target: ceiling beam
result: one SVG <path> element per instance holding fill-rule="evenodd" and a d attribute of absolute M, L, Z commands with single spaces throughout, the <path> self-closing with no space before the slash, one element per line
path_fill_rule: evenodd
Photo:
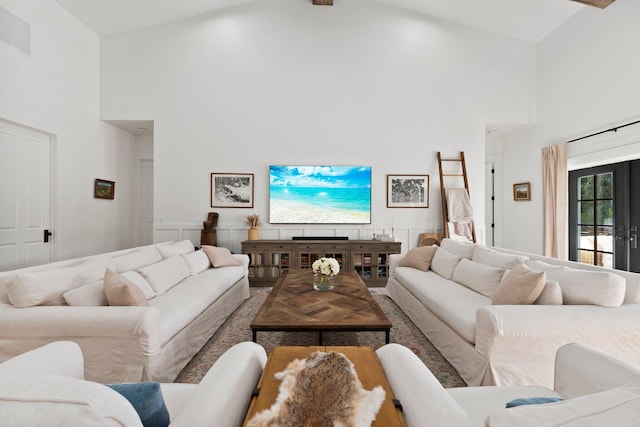
<path fill-rule="evenodd" d="M 582 4 L 583 4 L 597 7 L 603 9 L 605 8 L 615 1 L 616 0 L 571 0 Z"/>
<path fill-rule="evenodd" d="M 312 0 L 312 4 L 315 5 L 326 5 L 333 6 L 333 0 Z"/>

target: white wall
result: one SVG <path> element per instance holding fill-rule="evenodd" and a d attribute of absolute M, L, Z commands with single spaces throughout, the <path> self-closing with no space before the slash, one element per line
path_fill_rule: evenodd
<path fill-rule="evenodd" d="M 98 116 L 99 88 L 99 38 L 52 0 L 0 0 L 0 5 L 27 22 L 31 28 L 31 56 L 27 56 L 5 44 L 0 46 L 0 117 L 48 132 L 55 135 L 55 209 L 54 226 L 55 258 L 60 259 L 124 248 L 130 245 L 131 223 L 126 211 L 131 201 L 130 190 L 131 166 L 129 158 L 132 145 L 131 135 L 99 121 Z M 95 177 L 116 181 L 116 201 L 93 200 L 93 184 Z"/>
<path fill-rule="evenodd" d="M 246 238 L 245 216 L 254 212 L 268 219 L 268 164 L 364 164 L 373 166 L 373 220 L 379 232 L 390 229 L 392 219 L 404 250 L 416 245 L 418 232 L 441 229 L 436 151 L 449 156 L 465 150 L 472 201 L 479 225 L 484 222 L 484 144 L 486 123 L 520 123 L 533 121 L 535 47 L 531 44 L 446 22 L 369 0 L 338 1 L 333 7 L 317 7 L 300 0 L 271 0 L 224 10 L 192 19 L 101 39 L 101 117 L 105 119 L 154 119 L 155 216 L 157 240 L 186 237 L 198 242 L 202 223 L 209 211 L 209 173 L 214 172 L 255 173 L 255 203 L 253 209 L 215 209 L 220 215 L 218 236 L 220 243 L 238 251 L 240 241 Z M 386 174 L 424 174 L 431 175 L 430 209 L 386 209 Z M 320 226 L 271 227 L 267 223 L 261 229 L 261 238 L 283 238 L 304 233 L 370 238 L 372 227 Z"/>
<path fill-rule="evenodd" d="M 638 95 L 640 91 L 640 31 L 640 1 L 618 1 L 603 10 L 591 7 L 584 8 L 537 45 L 537 123 L 535 127 L 507 136 L 502 146 L 505 169 L 505 187 L 522 180 L 532 182 L 532 202 L 506 203 L 504 209 L 503 247 L 542 254 L 543 246 L 542 197 L 537 183 L 541 183 L 541 148 L 583 136 L 640 118 Z M 608 143 L 599 150 L 596 146 L 590 149 L 601 164 L 617 160 L 620 156 L 619 150 L 612 148 L 621 144 Z M 584 151 L 573 144 L 600 145 L 600 141 L 574 142 L 570 147 L 569 155 L 585 155 Z M 634 132 L 628 129 L 624 135 Z"/>

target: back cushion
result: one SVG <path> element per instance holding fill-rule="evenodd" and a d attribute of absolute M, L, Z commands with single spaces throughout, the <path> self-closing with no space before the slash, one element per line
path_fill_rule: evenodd
<path fill-rule="evenodd" d="M 536 300 L 533 304 L 542 305 L 563 305 L 563 300 L 562 291 L 557 281 L 551 280 L 546 280 L 544 287 L 541 294 Z"/>
<path fill-rule="evenodd" d="M 157 295 L 161 295 L 184 279 L 189 276 L 189 270 L 183 258 L 179 255 L 174 255 L 160 262 L 138 269 L 138 271 L 147 281 L 151 286 Z"/>
<path fill-rule="evenodd" d="M 462 259 L 453 272 L 452 279 L 456 282 L 465 286 L 487 297 L 491 297 L 498 286 L 504 274 L 505 270 L 489 266 L 471 261 L 467 259 Z"/>
<path fill-rule="evenodd" d="M 207 270 L 211 265 L 210 261 L 207 255 L 202 248 L 198 250 L 187 254 L 181 255 L 183 259 L 187 265 L 189 269 L 189 274 L 192 276 L 198 274 L 203 271 Z"/>
<path fill-rule="evenodd" d="M 528 259 L 528 257 L 519 255 L 505 254 L 485 247 L 477 246 L 473 252 L 472 261 L 498 268 L 505 269 L 510 269 L 522 263 Z"/>
<path fill-rule="evenodd" d="M 531 269 L 539 271 L 545 271 L 547 279 L 557 281 L 562 291 L 563 303 L 573 305 L 596 305 L 608 307 L 618 307 L 623 303 L 626 290 L 626 282 L 625 278 L 616 274 L 604 271 L 592 271 L 575 269 L 563 266 L 557 266 L 541 262 L 533 261 L 528 261 L 527 264 Z"/>
<path fill-rule="evenodd" d="M 78 265 L 80 275 L 81 275 L 85 283 L 91 283 L 103 279 L 107 269 L 115 270 L 116 266 L 115 261 L 110 256 L 98 256 L 98 257 L 87 260 Z"/>
<path fill-rule="evenodd" d="M 451 279 L 454 271 L 461 259 L 460 257 L 452 253 L 441 247 L 439 247 L 436 251 L 431 261 L 430 269 L 442 277 L 447 279 Z"/>
<path fill-rule="evenodd" d="M 132 270 L 155 263 L 162 260 L 162 257 L 159 251 L 154 247 L 146 247 L 127 254 L 113 258 L 116 263 L 116 271 L 119 273 Z"/>
<path fill-rule="evenodd" d="M 461 258 L 472 259 L 473 253 L 477 245 L 471 242 L 466 242 L 454 240 L 448 238 L 444 238 L 439 246 L 445 249 Z"/>
<path fill-rule="evenodd" d="M 63 294 L 63 296 L 68 305 L 73 306 L 106 306 L 108 303 L 104 290 L 103 280 L 99 280 L 68 291 Z"/>
<path fill-rule="evenodd" d="M 179 254 L 177 255 L 186 254 L 192 252 L 195 250 L 193 243 L 189 240 L 184 240 L 170 244 L 157 246 L 157 250 L 159 251 L 163 258 L 167 258 L 173 255 Z"/>
<path fill-rule="evenodd" d="M 129 402 L 117 392 L 102 384 L 67 377 L 0 368 L 0 414 L 2 414 L 3 422 L 13 426 L 104 426 L 108 425 L 129 426 L 142 426 L 139 416 Z"/>
<path fill-rule="evenodd" d="M 39 305 L 61 305 L 65 304 L 63 294 L 67 291 L 83 285 L 84 281 L 76 267 L 71 267 L 35 272 L 26 272 L 20 273 L 8 281 L 6 285 L 7 294 L 10 301 L 15 307 L 27 307 Z"/>
<path fill-rule="evenodd" d="M 150 299 L 156 296 L 156 293 L 149 283 L 139 272 L 135 271 L 128 271 L 121 274 L 124 277 L 129 280 L 137 286 L 145 295 L 146 299 Z"/>

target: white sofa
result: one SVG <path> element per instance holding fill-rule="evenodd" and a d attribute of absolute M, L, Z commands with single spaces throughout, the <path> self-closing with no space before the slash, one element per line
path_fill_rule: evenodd
<path fill-rule="evenodd" d="M 142 426 L 141 420 L 131 403 L 121 395 L 105 385 L 85 380 L 83 376 L 83 356 L 79 346 L 71 341 L 60 341 L 46 345 L 15 357 L 0 364 L 0 404 L 1 424 L 6 427 L 41 426 L 109 426 L 137 427 Z M 266 354 L 263 348 L 255 343 L 244 342 L 235 345 L 224 353 L 210 369 L 199 384 L 160 384 L 160 390 L 173 427 L 181 426 L 190 427 L 205 426 L 236 427 L 242 425 L 252 394 L 266 362 Z"/>
<path fill-rule="evenodd" d="M 410 318 L 459 373 L 468 385 L 537 385 L 552 387 L 555 352 L 564 344 L 575 342 L 584 343 L 640 367 L 640 274 L 605 269 L 578 263 L 444 239 L 436 252 L 427 271 L 400 265 L 407 254 L 390 256 L 390 275 L 386 287 L 387 293 Z M 547 278 L 543 293 L 534 305 L 492 305 L 492 294 L 510 268 L 523 262 L 532 270 L 545 272 Z M 437 272 L 433 271 L 438 256 Z"/>
<path fill-rule="evenodd" d="M 201 251 L 195 251 L 192 242 L 169 242 L 0 273 L 0 361 L 54 341 L 71 340 L 80 345 L 85 359 L 85 377 L 93 382 L 110 383 L 148 381 L 171 382 L 235 309 L 249 297 L 248 259 L 246 255 L 227 254 L 236 265 L 212 268 L 208 257 Z M 103 278 L 107 268 L 123 274 L 143 289 L 146 306 L 109 306 L 103 288 Z"/>
<path fill-rule="evenodd" d="M 445 389 L 419 359 L 409 349 L 397 344 L 391 344 L 381 347 L 377 352 L 395 397 L 402 405 L 405 420 L 408 427 L 437 426 L 537 427 L 556 426 L 636 426 L 640 417 L 640 370 L 615 358 L 581 344 L 566 344 L 559 349 L 555 361 L 555 381 L 553 389 L 539 386 L 496 386 L 466 387 Z M 516 399 L 540 398 L 563 398 L 559 402 L 505 408 L 506 403 Z"/>

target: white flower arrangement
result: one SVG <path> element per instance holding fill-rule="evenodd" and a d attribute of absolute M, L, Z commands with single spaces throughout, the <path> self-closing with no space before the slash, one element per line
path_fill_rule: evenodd
<path fill-rule="evenodd" d="M 312 263 L 312 269 L 314 273 L 332 276 L 338 274 L 340 270 L 340 266 L 337 260 L 333 258 L 322 257 Z"/>

